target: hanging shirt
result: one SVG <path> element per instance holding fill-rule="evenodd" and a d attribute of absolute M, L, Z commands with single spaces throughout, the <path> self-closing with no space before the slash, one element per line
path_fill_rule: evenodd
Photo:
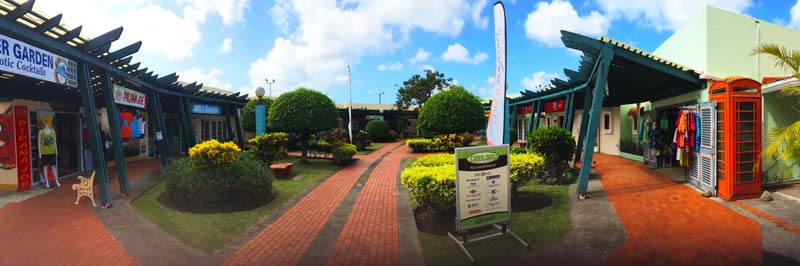
<path fill-rule="evenodd" d="M 133 116 L 131 113 L 127 112 L 121 112 L 120 115 L 121 121 L 120 119 L 121 125 L 120 124 L 121 130 L 121 137 L 124 138 L 130 138 L 131 136 L 131 128 L 133 120 Z"/>
<path fill-rule="evenodd" d="M 682 112 L 679 112 L 678 118 L 676 122 L 676 129 L 674 138 L 674 142 L 676 143 L 678 148 L 684 148 L 686 143 L 685 144 L 684 133 L 685 135 L 687 129 L 686 112 L 680 111 Z"/>
<path fill-rule="evenodd" d="M 41 130 L 41 136 L 39 140 L 39 152 L 43 155 L 50 155 L 56 153 L 56 147 L 55 140 L 56 136 L 54 130 L 50 129 L 50 130 Z"/>
<path fill-rule="evenodd" d="M 694 147 L 695 139 L 696 126 L 695 119 L 696 121 L 695 113 L 693 112 L 687 112 L 688 119 L 687 131 L 686 136 L 687 134 L 688 141 L 686 144 L 687 147 Z"/>
<path fill-rule="evenodd" d="M 695 114 L 695 129 L 696 127 L 695 134 L 695 145 L 696 149 L 699 149 L 700 147 L 701 130 L 700 121 L 700 117 L 698 113 L 696 111 Z"/>
<path fill-rule="evenodd" d="M 139 116 L 138 119 L 139 128 L 140 132 L 140 137 L 143 137 L 146 133 L 146 125 L 144 121 L 143 116 Z"/>
<path fill-rule="evenodd" d="M 131 127 L 131 138 L 139 138 L 141 134 L 140 131 L 139 121 L 136 116 L 133 116 Z"/>

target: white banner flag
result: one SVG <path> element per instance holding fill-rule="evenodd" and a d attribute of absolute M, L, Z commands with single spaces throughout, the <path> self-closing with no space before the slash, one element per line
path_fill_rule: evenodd
<path fill-rule="evenodd" d="M 500 1 L 494 4 L 494 18 L 495 24 L 494 33 L 496 49 L 495 66 L 493 92 L 488 123 L 486 132 L 488 145 L 497 145 L 504 144 L 505 126 L 505 119 L 506 83 L 506 23 L 504 6 Z"/>

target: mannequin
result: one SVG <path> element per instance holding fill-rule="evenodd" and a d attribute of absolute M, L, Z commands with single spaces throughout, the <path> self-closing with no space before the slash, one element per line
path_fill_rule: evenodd
<path fill-rule="evenodd" d="M 52 129 L 49 123 L 45 123 L 43 128 L 38 133 L 38 146 L 40 162 L 40 169 L 49 170 L 55 177 L 55 184 L 60 187 L 60 183 L 58 179 L 58 172 L 56 167 L 57 163 L 57 146 L 55 130 Z M 46 188 L 50 187 L 48 177 L 48 175 L 44 173 L 47 171 L 40 171 L 41 175 L 43 175 L 46 183 Z"/>

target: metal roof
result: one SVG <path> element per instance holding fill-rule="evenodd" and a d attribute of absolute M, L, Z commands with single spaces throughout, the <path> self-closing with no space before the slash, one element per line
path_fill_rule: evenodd
<path fill-rule="evenodd" d="M 122 26 L 93 38 L 89 38 L 81 35 L 82 26 L 70 29 L 60 22 L 63 15 L 48 16 L 33 9 L 35 1 L 31 0 L 24 2 L 0 0 L 0 32 L 24 40 L 42 48 L 74 60 L 82 61 L 90 65 L 91 84 L 95 95 L 102 95 L 102 86 L 105 79 L 101 74 L 107 71 L 111 74 L 113 83 L 136 89 L 141 87 L 167 95 L 183 97 L 196 101 L 242 105 L 247 102 L 247 95 L 233 94 L 227 94 L 200 90 L 204 86 L 195 82 L 188 84 L 183 84 L 178 81 L 179 76 L 175 73 L 160 76 L 150 71 L 139 62 L 132 63 L 132 55 L 141 49 L 142 42 L 139 41 L 114 51 L 110 51 L 111 44 L 119 39 L 123 31 Z M 78 91 L 66 87 L 64 90 L 73 93 Z M 6 80 L 15 76 L 3 73 Z"/>

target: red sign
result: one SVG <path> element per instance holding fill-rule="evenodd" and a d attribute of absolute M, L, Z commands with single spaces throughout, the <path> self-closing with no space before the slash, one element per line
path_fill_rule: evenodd
<path fill-rule="evenodd" d="M 525 106 L 521 106 L 519 109 L 519 114 L 527 114 L 532 113 L 532 107 L 531 105 L 527 105 Z"/>
<path fill-rule="evenodd" d="M 562 99 L 557 101 L 549 102 L 545 103 L 544 107 L 544 111 L 547 112 L 557 112 L 564 111 L 565 109 L 565 100 Z"/>
<path fill-rule="evenodd" d="M 13 112 L 8 112 L 4 114 L 0 114 L 0 169 L 12 169 L 16 168 L 16 153 L 15 142 L 14 117 Z"/>
<path fill-rule="evenodd" d="M 14 126 L 16 135 L 18 175 L 18 191 L 31 190 L 31 173 L 30 150 L 30 130 L 28 110 L 28 106 L 14 106 Z"/>

